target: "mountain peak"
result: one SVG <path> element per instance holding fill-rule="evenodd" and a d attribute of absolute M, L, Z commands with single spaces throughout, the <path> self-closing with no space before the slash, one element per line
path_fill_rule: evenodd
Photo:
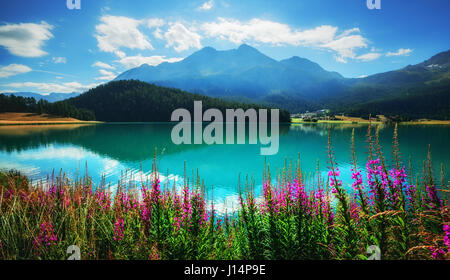
<path fill-rule="evenodd" d="M 258 50 L 251 46 L 246 44 L 243 44 L 239 46 L 237 50 L 239 52 L 252 52 L 261 53 Z"/>
<path fill-rule="evenodd" d="M 216 50 L 216 49 L 210 46 L 207 46 L 203 48 L 198 52 L 215 52 Z"/>
<path fill-rule="evenodd" d="M 247 44 L 244 43 L 242 44 L 237 48 L 240 49 L 254 49 L 254 48 Z"/>
<path fill-rule="evenodd" d="M 449 67 L 450 65 L 450 50 L 436 54 L 429 59 L 418 65 L 429 67 L 429 68 L 438 67 L 442 68 L 443 67 Z"/>
<path fill-rule="evenodd" d="M 325 72 L 325 71 L 320 65 L 305 58 L 303 58 L 296 56 L 291 56 L 293 57 L 283 60 L 279 61 L 288 67 L 292 67 L 299 70 L 306 71 Z"/>

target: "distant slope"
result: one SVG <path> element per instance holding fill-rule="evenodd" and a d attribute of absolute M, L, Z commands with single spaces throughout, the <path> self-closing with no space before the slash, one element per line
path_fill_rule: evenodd
<path fill-rule="evenodd" d="M 406 90 L 403 94 L 396 97 L 382 99 L 358 104 L 351 106 L 346 106 L 336 110 L 339 112 L 343 112 L 348 115 L 355 116 L 368 116 L 369 114 L 376 115 L 399 116 L 408 119 L 418 119 L 423 118 L 443 120 L 450 120 L 450 84 L 445 85 L 437 85 L 422 87 Z"/>
<path fill-rule="evenodd" d="M 366 114 L 370 113 L 374 114 L 399 115 L 411 118 L 427 118 L 450 119 L 450 51 L 446 51 L 438 54 L 427 60 L 417 65 L 411 65 L 399 70 L 373 75 L 357 81 L 339 96 L 329 99 L 328 105 L 336 110 L 356 115 Z"/>
<path fill-rule="evenodd" d="M 43 95 L 38 93 L 28 92 L 15 92 L 13 93 L 2 93 L 5 95 L 12 95 L 26 97 L 32 97 L 36 99 L 36 101 L 38 101 L 42 99 L 51 102 L 55 102 L 60 101 L 73 97 L 77 96 L 81 93 L 72 92 L 74 93 L 51 93 L 47 95 Z"/>
<path fill-rule="evenodd" d="M 125 81 L 115 81 L 99 86 L 84 93 L 78 96 L 67 100 L 68 103 L 80 108 L 86 109 L 94 112 L 96 119 L 100 121 L 117 122 L 127 121 L 132 122 L 170 121 L 172 112 L 179 108 L 184 108 L 190 111 L 193 118 L 193 111 L 194 101 L 202 101 L 203 110 L 210 108 L 216 108 L 221 110 L 225 116 L 225 109 L 241 108 L 245 110 L 249 108 L 261 109 L 264 106 L 238 103 L 186 92 L 176 89 L 162 87 L 135 80 L 129 80 Z M 280 122 L 290 122 L 290 114 L 286 111 L 280 111 Z"/>

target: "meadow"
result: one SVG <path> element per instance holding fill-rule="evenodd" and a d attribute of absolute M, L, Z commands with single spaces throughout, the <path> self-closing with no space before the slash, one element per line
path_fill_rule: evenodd
<path fill-rule="evenodd" d="M 367 132 L 367 154 L 365 170 L 358 169 L 357 159 L 353 151 L 352 190 L 343 188 L 340 171 L 333 154 L 332 135 L 328 136 L 329 171 L 327 178 L 310 178 L 302 172 L 301 160 L 289 161 L 281 171 L 272 174 L 268 165 L 264 171 L 262 196 L 255 196 L 253 179 L 248 179 L 239 184 L 239 209 L 232 213 L 217 213 L 214 203 L 209 203 L 204 184 L 199 175 L 188 177 L 185 173 L 182 189 L 162 185 L 158 177 L 158 167 L 155 159 L 151 178 L 137 186 L 120 183 L 113 191 L 104 181 L 96 186 L 88 176 L 75 180 L 67 178 L 64 174 L 50 177 L 45 184 L 33 184 L 18 172 L 3 172 L 0 176 L 0 259 L 68 259 L 67 248 L 73 244 L 81 249 L 81 259 L 90 260 L 106 259 L 193 260 L 254 260 L 302 259 L 325 260 L 331 259 L 344 260 L 349 259 L 364 260 L 376 256 L 384 260 L 432 259 L 437 260 L 450 259 L 450 217 L 447 195 L 449 191 L 443 169 L 440 175 L 433 174 L 431 152 L 424 161 L 423 170 L 415 174 L 401 161 L 396 126 L 393 132 L 394 162 L 386 162 L 378 137 L 380 131 L 369 124 Z M 355 146 L 353 134 L 348 144 Z"/>

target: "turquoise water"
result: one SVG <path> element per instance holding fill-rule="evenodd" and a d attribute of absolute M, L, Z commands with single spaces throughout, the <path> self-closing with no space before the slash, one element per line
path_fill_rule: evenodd
<path fill-rule="evenodd" d="M 366 141 L 367 125 L 341 125 L 318 124 L 284 125 L 280 127 L 279 153 L 268 157 L 260 155 L 260 144 L 226 145 L 174 145 L 171 140 L 171 131 L 173 124 L 161 123 L 147 124 L 110 124 L 79 126 L 32 126 L 0 127 L 0 169 L 17 169 L 28 175 L 35 181 L 43 180 L 54 171 L 57 175 L 61 169 L 71 179 L 85 174 L 87 165 L 89 175 L 95 184 L 99 184 L 103 175 L 106 181 L 114 187 L 120 178 L 126 180 L 132 178 L 138 181 L 145 179 L 151 172 L 154 153 L 157 147 L 158 167 L 163 183 L 169 181 L 171 186 L 182 182 L 185 161 L 188 175 L 192 178 L 192 172 L 198 171 L 208 190 L 213 189 L 214 202 L 228 206 L 236 202 L 238 187 L 239 173 L 243 181 L 245 175 L 254 177 L 256 193 L 261 193 L 262 179 L 265 159 L 273 174 L 285 165 L 285 161 L 296 160 L 300 154 L 302 170 L 314 177 L 319 163 L 320 175 L 325 176 L 328 164 L 327 151 L 328 130 L 330 129 L 335 157 L 342 172 L 342 179 L 347 187 L 350 180 L 351 156 L 350 143 L 352 128 L 355 128 L 356 151 L 360 167 L 364 167 L 367 156 Z M 434 173 L 439 179 L 441 162 L 447 174 L 450 167 L 450 151 L 448 143 L 450 139 L 450 126 L 399 126 L 399 137 L 401 156 L 406 167 L 411 156 L 413 172 L 421 173 L 429 144 L 431 144 Z M 386 157 L 391 165 L 393 126 L 382 126 L 380 130 L 380 140 Z"/>

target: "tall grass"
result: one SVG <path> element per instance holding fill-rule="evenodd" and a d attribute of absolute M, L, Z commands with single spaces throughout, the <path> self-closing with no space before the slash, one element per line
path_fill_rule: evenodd
<path fill-rule="evenodd" d="M 316 182 L 302 172 L 300 161 L 287 163 L 274 177 L 267 166 L 264 171 L 263 195 L 256 198 L 253 179 L 246 179 L 243 184 L 239 183 L 239 210 L 234 214 L 217 214 L 213 203 L 208 204 L 203 182 L 197 176 L 190 178 L 185 175 L 182 191 L 167 187 L 162 190 L 155 161 L 151 179 L 141 183 L 140 188 L 131 188 L 122 182 L 113 193 L 104 183 L 94 188 L 88 176 L 71 182 L 63 174 L 49 179 L 47 184 L 32 185 L 19 173 L 2 173 L 0 177 L 0 259 L 67 259 L 66 249 L 73 244 L 80 248 L 82 259 L 255 259 L 368 259 L 367 248 L 373 245 L 379 246 L 382 259 L 450 259 L 450 218 L 447 197 L 448 190 L 442 169 L 440 179 L 435 181 L 431 166 L 431 151 L 424 163 L 423 175 L 415 177 L 408 176 L 401 162 L 396 127 L 393 139 L 393 165 L 388 167 L 378 140 L 378 132 L 369 125 L 367 139 L 369 155 L 364 170 L 359 170 L 354 149 L 354 132 L 350 140 L 352 148 L 352 190 L 346 190 L 342 185 L 339 168 L 334 157 L 330 136 L 328 145 L 329 171 L 326 180 L 318 177 Z"/>

